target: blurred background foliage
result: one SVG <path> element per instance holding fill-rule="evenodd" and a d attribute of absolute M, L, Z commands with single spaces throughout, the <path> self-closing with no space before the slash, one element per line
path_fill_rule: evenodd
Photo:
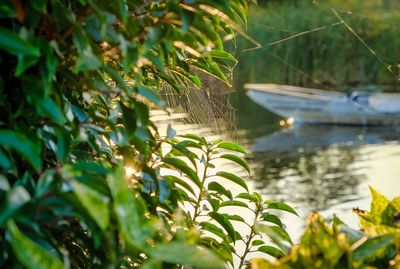
<path fill-rule="evenodd" d="M 396 91 L 399 85 L 399 74 L 400 48 L 395 41 L 399 35 L 400 11 L 400 5 L 398 1 L 388 0 L 359 0 L 343 1 L 339 0 L 319 1 L 309 1 L 272 0 L 268 1 L 258 1 L 259 6 L 251 6 L 248 17 L 248 28 L 247 33 L 258 45 L 247 38 L 239 37 L 236 49 L 236 53 L 239 63 L 235 71 L 236 86 L 240 88 L 243 83 L 242 78 L 252 82 L 277 83 L 304 86 L 309 86 L 325 89 L 338 89 L 347 90 L 351 87 L 371 85 L 381 85 L 380 90 L 385 89 L 392 91 Z M 343 23 L 341 19 L 349 26 L 351 30 Z"/>

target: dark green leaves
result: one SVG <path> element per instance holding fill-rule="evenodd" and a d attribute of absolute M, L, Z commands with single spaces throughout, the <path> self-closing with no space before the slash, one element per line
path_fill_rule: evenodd
<path fill-rule="evenodd" d="M 9 53 L 15 55 L 20 55 L 38 57 L 40 56 L 40 48 L 31 42 L 27 41 L 26 38 L 22 38 L 22 37 L 30 34 L 25 30 L 23 30 L 18 34 L 3 27 L 0 27 L 0 49 L 4 50 Z"/>
<path fill-rule="evenodd" d="M 380 249 L 383 249 L 387 247 L 391 244 L 393 244 L 393 242 L 394 236 L 390 234 L 386 234 L 381 236 L 369 239 L 353 251 L 353 259 L 356 260 L 363 260 L 376 255 Z"/>
<path fill-rule="evenodd" d="M 41 152 L 41 144 L 37 141 L 33 141 L 21 133 L 13 131 L 7 130 L 0 130 L 0 143 L 3 147 L 7 147 L 17 151 L 19 153 L 24 157 L 25 157 L 27 161 L 31 163 L 31 164 L 36 170 L 40 170 L 41 166 L 42 160 L 40 156 Z"/>
<path fill-rule="evenodd" d="M 88 71 L 98 69 L 102 66 L 102 63 L 93 52 L 93 50 L 91 46 L 90 41 L 85 34 L 80 28 L 76 28 L 73 34 L 73 40 L 78 52 L 78 56 L 74 67 L 74 71 L 77 72 Z"/>
<path fill-rule="evenodd" d="M 11 238 L 11 244 L 15 254 L 20 262 L 25 266 L 30 269 L 39 269 L 37 268 L 46 269 L 63 269 L 64 267 L 63 263 L 59 259 L 52 255 L 46 250 L 21 233 L 17 226 L 10 220 L 7 225 Z"/>
<path fill-rule="evenodd" d="M 221 35 L 233 34 L 229 26 L 235 20 L 240 21 L 245 2 L 240 1 L 234 6 L 228 1 L 203 3 L 164 1 L 76 1 L 6 1 L 0 5 L 0 42 L 2 75 L 0 81 L 0 110 L 2 114 L 0 136 L 0 267 L 55 268 L 139 267 L 148 268 L 176 267 L 225 268 L 227 263 L 232 263 L 233 243 L 243 239 L 230 221 L 245 223 L 244 217 L 219 213 L 220 208 L 229 210 L 233 207 L 250 207 L 248 202 L 234 200 L 231 191 L 215 177 L 216 166 L 213 160 L 219 157 L 219 150 L 243 154 L 243 148 L 231 142 L 209 142 L 203 137 L 188 134 L 182 142 L 176 138 L 176 131 L 169 126 L 166 139 L 148 113 L 152 107 L 166 108 L 157 91 L 170 86 L 180 94 L 188 87 L 201 87 L 200 69 L 229 83 L 227 73 L 236 60 L 223 47 Z M 245 182 L 238 176 L 223 173 L 219 175 L 248 190 Z M 228 154 L 223 157 L 248 169 L 244 161 Z M 198 225 L 197 217 L 207 219 L 213 223 Z M 167 168 L 176 176 L 163 176 Z M 187 212 L 183 205 L 193 206 L 194 211 Z M 218 11 L 219 18 L 209 10 Z M 209 233 L 213 234 L 219 239 L 211 238 Z M 171 150 L 164 152 L 165 146 Z"/>
<path fill-rule="evenodd" d="M 12 217 L 15 212 L 23 206 L 31 199 L 30 195 L 23 186 L 16 186 L 10 190 L 8 185 L 8 188 L 4 191 L 8 191 L 7 192 L 5 199 L 6 200 L 1 203 L 0 212 L 0 225 L 2 225 L 11 217 Z M 0 180 L 5 180 L 4 185 L 9 183 L 7 182 L 6 184 L 5 177 Z"/>
<path fill-rule="evenodd" d="M 38 101 L 37 104 L 37 108 L 40 114 L 53 120 L 53 122 L 54 122 L 59 125 L 63 125 L 66 121 L 64 114 L 62 110 L 58 104 L 53 100 L 50 97 L 46 96 Z"/>

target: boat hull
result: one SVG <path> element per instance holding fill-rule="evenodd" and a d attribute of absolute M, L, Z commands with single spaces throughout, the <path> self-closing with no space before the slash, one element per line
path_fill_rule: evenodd
<path fill-rule="evenodd" d="M 254 102 L 267 109 L 284 118 L 293 118 L 297 122 L 332 124 L 359 125 L 400 125 L 400 113 L 390 113 L 378 112 L 367 107 L 354 102 L 355 101 L 345 94 L 334 92 L 325 92 L 317 90 L 300 91 L 304 88 L 288 86 L 290 89 L 281 88 L 274 90 L 262 88 L 256 84 L 249 84 L 245 87 L 248 89 L 247 94 Z"/>

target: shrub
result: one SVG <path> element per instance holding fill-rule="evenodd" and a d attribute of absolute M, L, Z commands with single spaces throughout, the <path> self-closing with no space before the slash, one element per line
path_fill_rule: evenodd
<path fill-rule="evenodd" d="M 160 133 L 149 115 L 150 107 L 165 108 L 165 104 L 156 93 L 159 88 L 167 86 L 179 92 L 191 85 L 202 87 L 197 73 L 205 72 L 229 83 L 225 73 L 236 60 L 223 49 L 223 40 L 233 37 L 240 24 L 245 22 L 246 1 L 134 1 L 50 0 L 24 1 L 2 1 L 0 5 L 0 64 L 2 72 L 0 85 L 0 267 L 7 268 L 174 268 L 183 265 L 198 268 L 224 268 L 227 263 L 232 263 L 232 254 L 238 254 L 244 264 L 246 253 L 241 256 L 232 248 L 240 238 L 231 221 L 244 222 L 240 217 L 218 211 L 222 207 L 245 205 L 236 199 L 249 200 L 258 207 L 256 217 L 274 208 L 288 210 L 287 206 L 278 202 L 269 202 L 264 206 L 259 195 L 240 194 L 234 199 L 231 192 L 215 181 L 210 181 L 206 169 L 211 168 L 215 157 L 231 160 L 249 170 L 243 158 L 230 153 L 217 153 L 217 149 L 243 153 L 242 148 L 232 143 L 218 141 L 210 144 L 203 138 L 190 135 L 181 140 L 175 140 L 175 130 L 169 128 L 166 136 Z M 241 177 L 222 171 L 217 176 L 231 181 L 247 190 L 247 186 Z M 175 175 L 166 175 L 162 169 L 167 167 L 175 171 Z M 213 209 L 206 212 L 203 207 L 207 205 Z M 252 238 L 243 241 L 249 246 Z M 192 205 L 193 213 L 185 211 Z M 198 149 L 197 154 L 191 151 L 191 147 Z M 201 180 L 200 164 L 204 170 Z"/>
<path fill-rule="evenodd" d="M 253 259 L 251 268 L 262 269 L 319 268 L 329 269 L 338 268 L 400 268 L 400 227 L 399 223 L 400 207 L 400 196 L 390 201 L 371 188 L 372 197 L 371 212 L 358 209 L 353 210 L 359 215 L 361 230 L 355 230 L 349 227 L 336 217 L 334 218 L 332 227 L 328 225 L 318 213 L 311 213 L 308 218 L 307 223 L 307 227 L 298 245 L 293 246 L 288 255 L 275 262 L 271 262 L 260 259 Z"/>

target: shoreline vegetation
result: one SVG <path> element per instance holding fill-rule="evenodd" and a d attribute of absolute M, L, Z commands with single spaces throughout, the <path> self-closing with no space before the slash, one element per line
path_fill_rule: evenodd
<path fill-rule="evenodd" d="M 2 71 L 0 85 L 0 267 L 37 269 L 86 268 L 137 268 L 144 269 L 187 268 L 222 269 L 227 267 L 280 268 L 399 268 L 399 197 L 390 202 L 371 188 L 373 199 L 371 212 L 358 211 L 364 231 L 352 230 L 336 219 L 333 228 L 328 227 L 317 214 L 311 214 L 301 245 L 294 245 L 277 213 L 298 214 L 291 206 L 281 201 L 269 200 L 256 193 L 251 193 L 244 178 L 218 167 L 218 160 L 223 159 L 251 174 L 244 149 L 239 145 L 226 141 L 210 141 L 194 134 L 178 135 L 170 124 L 164 134 L 150 118 L 150 108 L 168 109 L 158 93 L 165 86 L 179 93 L 191 87 L 202 89 L 201 73 L 207 73 L 229 85 L 228 74 L 237 61 L 224 47 L 223 41 L 232 37 L 240 26 L 247 23 L 247 2 L 242 0 L 220 1 L 109 1 L 73 0 L 23 1 L 2 1 L 0 5 L 0 67 Z M 263 253 L 277 259 L 273 262 L 257 259 L 251 262 L 248 257 L 252 252 Z M 234 212 L 250 211 L 250 221 Z M 239 226 L 246 227 L 246 232 L 240 233 Z M 245 246 L 240 252 L 238 246 Z"/>
<path fill-rule="evenodd" d="M 261 1 L 258 6 L 251 5 L 248 14 L 248 24 L 246 34 L 258 43 L 260 47 L 253 43 L 247 38 L 239 36 L 235 52 L 239 62 L 235 70 L 235 83 L 239 86 L 246 82 L 263 82 L 313 87 L 322 89 L 347 90 L 354 87 L 363 87 L 371 85 L 379 85 L 369 88 L 390 91 L 399 91 L 399 77 L 400 48 L 395 41 L 400 34 L 400 4 L 395 1 Z"/>

